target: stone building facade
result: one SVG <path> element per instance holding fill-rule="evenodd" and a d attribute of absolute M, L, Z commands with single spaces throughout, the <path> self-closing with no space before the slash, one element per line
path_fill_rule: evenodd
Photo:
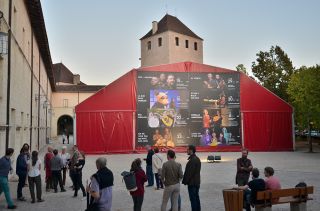
<path fill-rule="evenodd" d="M 152 22 L 152 29 L 144 36 L 140 39 L 141 45 L 141 67 L 150 66 L 180 62 L 190 61 L 192 62 L 203 63 L 203 39 L 194 33 L 177 18 L 173 16 L 166 14 L 159 22 L 155 21 Z"/>
<path fill-rule="evenodd" d="M 0 10 L 3 16 L 0 20 L 0 31 L 7 34 L 7 54 L 0 55 L 0 155 L 4 154 L 6 147 L 12 147 L 16 151 L 15 155 L 18 155 L 23 143 L 27 143 L 31 145 L 31 149 L 38 149 L 44 146 L 50 134 L 50 104 L 54 87 L 52 69 L 52 64 L 42 10 L 40 1 L 32 0 L 27 1 L 19 0 L 0 0 Z"/>

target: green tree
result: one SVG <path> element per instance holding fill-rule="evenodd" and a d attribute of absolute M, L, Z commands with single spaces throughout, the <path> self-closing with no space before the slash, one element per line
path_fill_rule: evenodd
<path fill-rule="evenodd" d="M 244 74 L 248 75 L 248 73 L 245 66 L 242 64 L 240 64 L 236 66 L 236 70 L 239 72 L 243 72 Z"/>
<path fill-rule="evenodd" d="M 317 65 L 312 67 L 302 67 L 295 72 L 291 77 L 287 90 L 291 101 L 295 109 L 295 120 L 300 129 L 308 128 L 309 133 L 308 137 L 309 141 L 309 151 L 312 152 L 312 144 L 310 136 L 310 130 L 311 126 L 315 128 L 319 128 L 320 126 L 320 66 Z"/>
<path fill-rule="evenodd" d="M 287 89 L 290 78 L 294 71 L 294 66 L 293 68 L 292 62 L 286 53 L 278 46 L 271 46 L 270 51 L 268 52 L 264 52 L 260 51 L 256 56 L 258 57 L 255 62 L 252 63 L 252 71 L 254 76 L 259 80 L 262 85 L 286 101 L 288 101 Z"/>

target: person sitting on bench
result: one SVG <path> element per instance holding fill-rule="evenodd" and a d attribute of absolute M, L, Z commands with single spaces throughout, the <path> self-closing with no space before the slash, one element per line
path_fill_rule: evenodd
<path fill-rule="evenodd" d="M 262 191 L 266 189 L 265 181 L 263 179 L 259 178 L 259 171 L 257 168 L 253 168 L 252 171 L 252 179 L 247 185 L 236 187 L 238 189 L 244 190 L 244 206 L 246 210 L 246 211 L 250 211 L 251 209 L 250 205 L 258 204 L 264 202 L 258 201 L 256 200 L 256 196 L 258 191 Z"/>

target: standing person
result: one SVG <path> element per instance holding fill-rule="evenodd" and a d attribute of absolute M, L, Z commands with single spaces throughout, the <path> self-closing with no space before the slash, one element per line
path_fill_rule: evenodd
<path fill-rule="evenodd" d="M 74 191 L 75 185 L 75 180 L 74 180 L 76 172 L 75 165 L 78 161 L 79 155 L 80 153 L 78 149 L 77 145 L 74 145 L 72 149 L 73 151 L 73 153 L 69 163 L 68 162 L 69 168 L 69 174 L 72 181 L 72 187 Z"/>
<path fill-rule="evenodd" d="M 172 204 L 172 211 L 178 211 L 178 200 L 180 192 L 180 181 L 183 177 L 182 168 L 181 164 L 175 161 L 175 152 L 172 150 L 168 150 L 167 155 L 167 157 L 168 161 L 163 164 L 161 175 L 161 178 L 165 186 L 163 194 L 162 204 L 161 207 L 161 211 L 166 211 L 167 203 L 169 199 L 170 198 L 171 198 Z"/>
<path fill-rule="evenodd" d="M 196 156 L 195 151 L 196 153 L 196 147 L 193 145 L 189 145 L 187 149 L 187 153 L 189 156 L 188 161 L 186 165 L 184 176 L 181 184 L 188 185 L 188 191 L 191 204 L 192 211 L 200 211 L 201 207 L 199 195 L 200 183 L 200 179 L 201 163 L 200 159 Z"/>
<path fill-rule="evenodd" d="M 52 152 L 53 150 L 54 149 L 50 146 L 48 146 L 47 151 L 44 158 L 44 168 L 46 175 L 45 179 L 46 183 L 46 190 L 47 192 L 51 190 L 49 189 L 53 189 L 52 177 L 51 166 L 51 160 L 53 157 L 54 156 Z"/>
<path fill-rule="evenodd" d="M 141 167 L 141 162 L 140 158 L 136 158 L 132 163 L 130 171 L 134 173 L 136 181 L 137 190 L 130 192 L 131 195 L 134 203 L 133 211 L 141 211 L 144 197 L 144 183 L 147 181 L 147 177 L 145 173 Z"/>
<path fill-rule="evenodd" d="M 41 161 L 42 160 L 38 159 L 38 153 L 37 151 L 33 151 L 32 153 L 31 160 L 28 161 L 28 179 L 30 194 L 32 199 L 31 203 L 35 203 L 35 199 L 34 184 L 36 187 L 37 197 L 37 201 L 39 202 L 43 202 L 42 196 L 41 177 L 40 173 L 41 167 Z"/>
<path fill-rule="evenodd" d="M 69 143 L 69 134 L 68 129 L 65 129 L 65 134 L 67 141 L 68 145 Z"/>
<path fill-rule="evenodd" d="M 10 158 L 11 158 L 14 152 L 14 149 L 12 148 L 7 148 L 6 151 L 5 156 L 3 156 L 0 160 L 0 196 L 3 191 L 8 205 L 7 209 L 16 209 L 17 207 L 18 206 L 14 205 L 10 195 L 10 191 L 8 181 L 8 174 L 12 172 L 11 162 Z"/>
<path fill-rule="evenodd" d="M 107 159 L 102 157 L 101 157 L 96 160 L 96 166 L 98 170 L 95 174 L 91 176 L 91 181 L 90 185 L 87 185 L 86 190 L 91 196 L 91 202 L 89 206 L 93 208 L 95 207 L 96 209 L 106 211 L 111 211 L 112 203 L 112 190 L 113 182 L 114 180 L 112 171 L 110 170 L 106 167 L 107 163 Z"/>
<path fill-rule="evenodd" d="M 155 152 L 151 149 L 150 145 L 147 145 L 146 148 L 147 152 L 148 150 L 147 158 L 145 158 L 146 164 L 146 173 L 148 181 L 148 185 L 145 187 L 150 187 L 154 185 L 154 178 L 152 168 L 152 157 L 154 153 Z"/>
<path fill-rule="evenodd" d="M 54 149 L 53 152 L 54 156 L 51 160 L 50 162 L 51 166 L 52 177 L 54 189 L 55 193 L 58 193 L 57 188 L 58 182 L 61 190 L 61 192 L 65 192 L 67 190 L 65 190 L 62 182 L 62 178 L 61 171 L 63 167 L 63 163 L 62 160 L 58 154 L 58 150 L 56 149 Z"/>
<path fill-rule="evenodd" d="M 244 148 L 242 150 L 242 157 L 237 159 L 237 167 L 236 180 L 236 184 L 239 186 L 243 186 L 247 184 L 250 176 L 250 172 L 252 171 L 253 167 L 250 159 L 247 158 L 248 154 L 248 150 Z"/>
<path fill-rule="evenodd" d="M 17 188 L 17 197 L 19 201 L 25 201 L 27 200 L 23 197 L 22 190 L 26 183 L 27 173 L 28 172 L 27 167 L 27 163 L 30 158 L 29 149 L 29 145 L 25 143 L 21 149 L 20 152 L 19 156 L 17 157 L 16 168 L 16 174 L 18 175 L 19 179 L 18 185 Z"/>
<path fill-rule="evenodd" d="M 62 170 L 62 183 L 65 188 L 66 177 L 66 175 L 68 164 L 68 160 L 69 162 L 70 157 L 69 153 L 66 152 L 66 146 L 63 146 L 62 149 L 60 156 L 62 160 L 63 165 Z"/>
<path fill-rule="evenodd" d="M 154 149 L 154 153 L 155 153 L 152 157 L 152 168 L 155 178 L 157 187 L 156 188 L 158 191 L 161 188 L 163 188 L 163 184 L 160 178 L 161 172 L 162 167 L 164 159 L 160 153 L 159 155 L 159 149 L 157 147 Z"/>
<path fill-rule="evenodd" d="M 85 157 L 83 153 L 79 153 L 78 161 L 77 162 L 74 166 L 75 171 L 74 172 L 74 197 L 77 197 L 78 193 L 78 190 L 81 188 L 83 195 L 83 197 L 86 197 L 86 194 L 85 189 L 82 182 L 82 170 L 85 164 Z"/>
<path fill-rule="evenodd" d="M 265 181 L 267 191 L 268 190 L 276 190 L 281 189 L 281 185 L 279 180 L 278 178 L 274 176 L 274 169 L 271 167 L 265 167 L 264 172 L 265 178 L 266 176 Z"/>

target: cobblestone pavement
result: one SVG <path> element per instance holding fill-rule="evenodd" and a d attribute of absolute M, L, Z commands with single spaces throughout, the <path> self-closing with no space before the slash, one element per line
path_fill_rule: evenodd
<path fill-rule="evenodd" d="M 262 171 L 265 166 L 270 166 L 274 167 L 276 176 L 279 177 L 283 188 L 292 187 L 302 180 L 315 187 L 315 193 L 313 196 L 313 200 L 308 202 L 308 210 L 318 211 L 320 202 L 320 167 L 319 163 L 320 157 L 320 153 L 306 153 L 302 151 L 296 152 L 253 152 L 249 154 L 254 166 L 258 168 Z M 222 190 L 228 188 L 233 187 L 236 167 L 236 158 L 240 156 L 240 153 L 229 152 L 231 153 L 223 152 L 225 153 L 214 153 L 222 156 L 223 161 L 219 163 L 207 163 L 206 158 L 210 153 L 197 153 L 202 161 L 202 166 L 201 177 L 202 181 L 200 191 L 200 195 L 202 210 L 207 211 L 217 211 L 224 210 L 224 206 Z M 86 158 L 86 164 L 83 173 L 83 184 L 96 171 L 95 164 L 95 160 L 100 156 L 105 156 L 108 161 L 108 167 L 114 172 L 115 180 L 113 190 L 113 210 L 119 211 L 132 210 L 132 199 L 126 190 L 120 174 L 124 170 L 128 170 L 132 161 L 136 158 L 144 158 L 146 154 L 117 154 L 113 155 L 88 155 Z M 84 210 L 86 205 L 86 199 L 81 197 L 75 198 L 72 197 L 73 193 L 71 189 L 67 188 L 67 192 L 61 193 L 45 192 L 44 185 L 42 186 L 45 202 L 32 204 L 30 202 L 30 194 L 28 188 L 23 188 L 23 195 L 27 198 L 27 202 L 20 202 L 16 201 L 16 192 L 17 182 L 10 182 L 11 195 L 18 206 L 18 210 L 33 211 L 33 210 L 60 211 L 73 211 Z M 143 206 L 143 210 L 148 211 L 160 210 L 162 195 L 163 190 L 156 190 L 153 188 L 146 188 L 145 196 Z M 182 206 L 182 210 L 190 210 L 190 205 L 188 197 L 187 188 L 182 185 L 181 188 Z M 177 156 L 177 161 L 182 163 L 184 170 L 187 159 L 187 155 L 180 152 Z M 273 206 L 273 210 L 289 210 L 289 204 Z M 0 210 L 5 210 L 6 204 L 3 193 L 0 197 Z M 71 185 L 69 177 L 67 180 L 67 187 Z M 53 145 L 59 148 L 61 144 L 53 143 Z M 42 151 L 41 157 L 42 159 L 44 154 Z M 44 172 L 42 172 L 42 178 L 44 178 Z"/>

